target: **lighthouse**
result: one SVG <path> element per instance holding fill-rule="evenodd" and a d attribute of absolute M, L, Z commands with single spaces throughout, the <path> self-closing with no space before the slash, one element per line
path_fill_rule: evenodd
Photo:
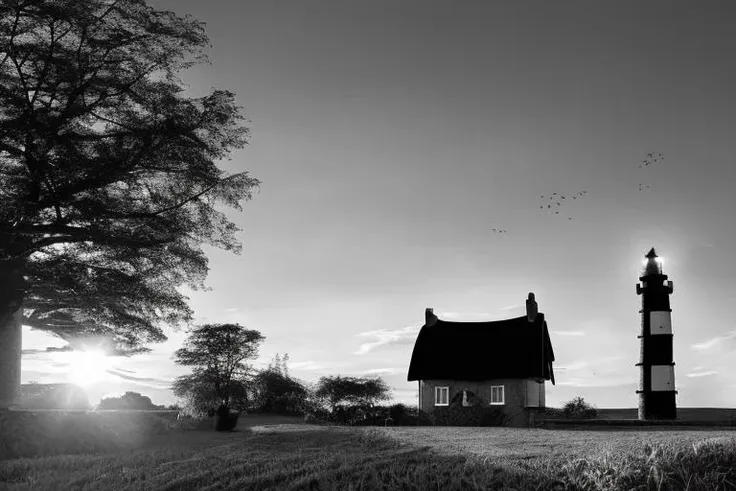
<path fill-rule="evenodd" d="M 673 291 L 673 284 L 662 271 L 662 261 L 653 248 L 646 255 L 646 260 L 642 274 L 636 287 L 637 294 L 642 296 L 641 313 L 641 327 L 638 337 L 640 341 L 640 360 L 636 365 L 640 370 L 639 388 L 636 392 L 639 398 L 638 420 L 676 420 L 676 394 L 674 378 L 673 341 L 669 296 Z"/>

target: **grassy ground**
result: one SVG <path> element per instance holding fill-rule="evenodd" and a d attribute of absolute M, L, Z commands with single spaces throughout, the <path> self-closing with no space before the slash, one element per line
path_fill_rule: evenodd
<path fill-rule="evenodd" d="M 607 452 L 615 454 L 627 454 L 639 452 L 645 444 L 656 445 L 682 444 L 687 447 L 698 441 L 707 440 L 717 442 L 736 440 L 736 428 L 715 431 L 705 430 L 645 430 L 629 429 L 617 431 L 605 430 L 554 430 L 523 428 L 478 427 L 390 427 L 377 430 L 404 443 L 419 446 L 429 446 L 440 452 L 453 455 L 471 455 L 482 458 L 513 457 L 525 459 L 533 458 L 556 457 L 577 458 L 603 454 Z"/>
<path fill-rule="evenodd" d="M 133 449 L 119 449 L 92 454 L 51 456 L 0 461 L 0 490 L 143 490 L 337 489 L 344 490 L 400 489 L 404 490 L 453 489 L 583 490 L 591 489 L 698 490 L 736 489 L 736 432 L 663 431 L 651 432 L 630 431 L 620 432 L 561 431 L 530 429 L 480 428 L 343 428 L 277 424 L 270 418 L 252 417 L 239 432 L 181 431 L 151 437 Z"/>

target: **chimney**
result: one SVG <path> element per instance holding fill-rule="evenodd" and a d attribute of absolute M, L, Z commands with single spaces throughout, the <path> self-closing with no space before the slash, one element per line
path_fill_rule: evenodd
<path fill-rule="evenodd" d="M 538 312 L 538 305 L 535 299 L 535 294 L 532 292 L 530 292 L 526 301 L 526 308 L 528 320 L 530 322 L 534 322 L 537 316 Z"/>
<path fill-rule="evenodd" d="M 437 321 L 438 320 L 437 316 L 433 313 L 433 308 L 426 308 L 425 311 L 425 325 L 430 326 L 434 325 Z"/>

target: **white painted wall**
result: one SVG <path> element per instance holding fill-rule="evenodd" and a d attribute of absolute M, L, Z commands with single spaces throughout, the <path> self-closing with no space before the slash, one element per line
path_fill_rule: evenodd
<path fill-rule="evenodd" d="M 650 331 L 652 335 L 663 334 L 672 334 L 671 321 L 671 312 L 653 311 L 655 312 L 650 312 Z"/>
<path fill-rule="evenodd" d="M 675 389 L 674 376 L 674 367 L 666 365 L 656 365 L 651 367 L 651 385 L 652 391 L 669 391 Z"/>

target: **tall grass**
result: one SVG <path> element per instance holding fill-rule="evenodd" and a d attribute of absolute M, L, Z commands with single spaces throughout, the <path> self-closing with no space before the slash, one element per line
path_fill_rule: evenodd
<path fill-rule="evenodd" d="M 673 443 L 655 446 L 645 444 L 640 454 L 605 454 L 598 457 L 586 459 L 576 459 L 561 464 L 557 475 L 575 489 L 646 490 L 736 490 L 736 439 L 702 441 L 686 446 Z"/>
<path fill-rule="evenodd" d="M 281 490 L 371 490 L 375 489 L 404 490 L 504 489 L 509 490 L 719 490 L 736 489 L 736 440 L 729 438 L 686 444 L 647 445 L 627 452 L 598 454 L 584 457 L 555 457 L 513 456 L 497 458 L 441 454 L 431 448 L 401 443 L 376 429 L 291 426 L 288 432 L 282 427 L 269 427 L 256 431 L 244 430 L 236 433 L 196 432 L 177 432 L 158 435 L 137 446 L 101 448 L 94 453 L 11 459 L 0 462 L 0 489 L 17 490 L 109 489 L 206 490 L 274 489 Z"/>

